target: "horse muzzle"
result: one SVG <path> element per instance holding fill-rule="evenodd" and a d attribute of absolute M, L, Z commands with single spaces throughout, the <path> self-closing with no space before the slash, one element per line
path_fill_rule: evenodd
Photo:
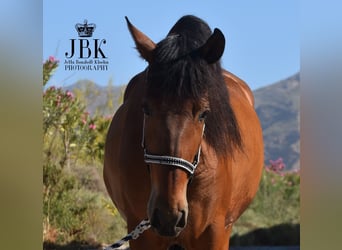
<path fill-rule="evenodd" d="M 186 226 L 187 223 L 188 209 L 174 210 L 163 209 L 163 210 L 159 208 L 155 208 L 150 219 L 151 225 L 154 230 L 161 236 L 172 237 L 177 237 L 180 233 Z"/>

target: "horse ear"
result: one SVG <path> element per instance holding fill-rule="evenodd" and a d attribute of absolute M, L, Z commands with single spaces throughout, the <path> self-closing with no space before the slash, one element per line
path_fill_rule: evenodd
<path fill-rule="evenodd" d="M 134 26 L 131 23 L 127 17 L 125 16 L 126 21 L 130 32 L 136 45 L 136 47 L 140 54 L 142 58 L 143 58 L 150 63 L 152 63 L 153 59 L 153 55 L 152 51 L 154 50 L 156 46 L 154 42 L 148 37 Z"/>
<path fill-rule="evenodd" d="M 208 39 L 204 45 L 198 49 L 199 55 L 203 58 L 210 64 L 217 62 L 221 57 L 224 51 L 225 45 L 225 38 L 223 34 L 219 29 L 215 28 L 214 32 L 213 33 Z"/>

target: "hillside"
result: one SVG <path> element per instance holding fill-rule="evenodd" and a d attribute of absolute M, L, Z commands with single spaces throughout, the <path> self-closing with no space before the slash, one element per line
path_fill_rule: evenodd
<path fill-rule="evenodd" d="M 300 142 L 299 129 L 299 89 L 300 77 L 298 73 L 288 78 L 254 91 L 256 108 L 258 114 L 262 125 L 264 138 L 265 150 L 265 164 L 269 164 L 269 160 L 275 160 L 282 156 L 287 170 L 295 169 L 299 169 Z M 114 86 L 110 84 L 107 86 L 100 86 L 88 80 L 81 80 L 70 86 L 65 88 L 72 91 L 77 95 L 82 96 L 87 106 L 88 112 L 91 114 L 97 113 L 103 115 L 113 115 L 120 103 L 125 86 Z"/>
<path fill-rule="evenodd" d="M 109 116 L 113 115 L 117 109 L 121 101 L 125 87 L 126 86 L 115 86 L 110 83 L 106 86 L 101 86 L 89 80 L 80 80 L 75 83 L 64 88 L 71 91 L 86 104 L 87 110 L 92 116 L 96 113 L 100 115 Z"/>
<path fill-rule="evenodd" d="M 274 160 L 282 156 L 287 170 L 300 168 L 299 159 L 300 152 L 299 115 L 299 91 L 300 75 L 298 73 L 286 79 L 254 91 L 256 107 L 256 110 L 262 124 L 265 148 L 265 161 L 267 165 L 271 159 Z"/>

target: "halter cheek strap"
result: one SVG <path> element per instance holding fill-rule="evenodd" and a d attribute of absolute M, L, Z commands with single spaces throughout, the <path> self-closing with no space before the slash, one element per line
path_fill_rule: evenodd
<path fill-rule="evenodd" d="M 197 154 L 196 154 L 193 162 L 191 163 L 188 161 L 184 159 L 178 157 L 168 156 L 158 155 L 148 154 L 145 145 L 145 134 L 144 136 L 145 128 L 145 114 L 144 116 L 143 123 L 142 142 L 142 146 L 144 150 L 144 159 L 145 163 L 149 164 L 150 163 L 170 166 L 177 167 L 181 168 L 190 173 L 191 177 L 193 175 L 199 162 L 200 158 L 201 148 L 201 144 L 199 147 Z M 205 123 L 203 126 L 202 135 L 202 139 L 204 133 L 205 127 Z"/>

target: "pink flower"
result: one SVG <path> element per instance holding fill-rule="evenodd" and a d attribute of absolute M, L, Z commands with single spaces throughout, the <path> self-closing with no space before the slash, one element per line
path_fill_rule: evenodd
<path fill-rule="evenodd" d="M 67 97 L 69 97 L 71 100 L 74 96 L 73 93 L 71 91 L 67 91 L 66 93 Z"/>
<path fill-rule="evenodd" d="M 83 119 L 80 121 L 84 124 L 86 124 L 88 122 L 84 119 Z"/>
<path fill-rule="evenodd" d="M 96 125 L 94 124 L 90 124 L 89 127 L 89 129 L 95 130 L 96 129 Z"/>
<path fill-rule="evenodd" d="M 270 166 L 268 166 L 269 170 L 273 171 L 273 172 L 278 174 L 282 176 L 285 175 L 281 172 L 285 169 L 285 165 L 282 158 L 278 158 L 278 159 L 274 161 L 272 160 L 268 161 L 270 162 Z"/>
<path fill-rule="evenodd" d="M 53 56 L 49 56 L 49 61 L 53 63 L 56 62 L 58 62 L 58 60 Z"/>

